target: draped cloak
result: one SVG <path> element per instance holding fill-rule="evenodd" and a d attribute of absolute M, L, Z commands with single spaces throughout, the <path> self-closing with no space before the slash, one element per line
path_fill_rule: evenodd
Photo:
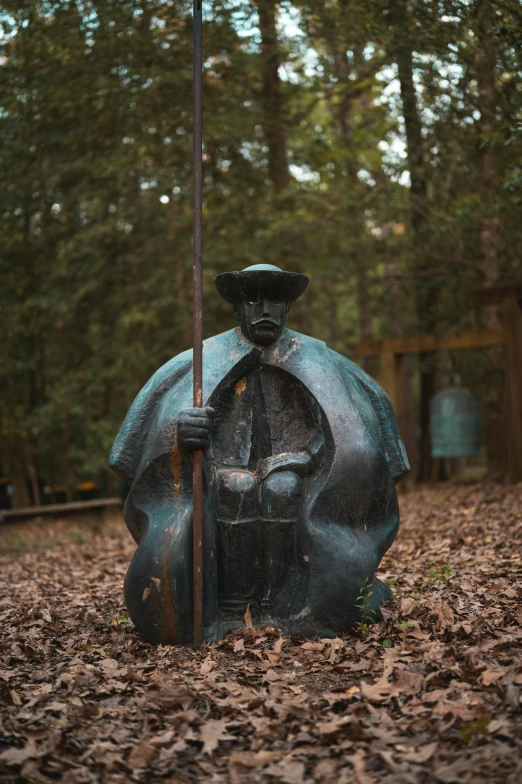
<path fill-rule="evenodd" d="M 250 343 L 237 328 L 203 342 L 203 405 L 219 407 L 220 399 L 256 368 L 267 367 L 288 374 L 306 389 L 315 406 L 325 440 L 316 470 L 308 477 L 296 531 L 295 557 L 288 567 L 288 577 L 271 621 L 286 632 L 331 635 L 351 628 L 360 617 L 361 598 L 377 612 L 380 602 L 389 596 L 388 588 L 374 577 L 379 562 L 395 538 L 400 521 L 395 485 L 410 469 L 389 398 L 379 385 L 355 364 L 311 337 L 286 329 L 275 343 L 265 348 Z M 184 644 L 192 640 L 192 455 L 177 447 L 177 424 L 179 413 L 192 405 L 192 349 L 172 359 L 156 372 L 134 400 L 112 448 L 109 464 L 131 487 L 124 508 L 125 521 L 138 546 L 126 576 L 125 596 L 130 615 L 142 637 L 153 643 Z M 204 627 L 206 640 L 219 639 L 225 627 L 218 602 L 215 473 L 207 451 L 204 475 Z"/>

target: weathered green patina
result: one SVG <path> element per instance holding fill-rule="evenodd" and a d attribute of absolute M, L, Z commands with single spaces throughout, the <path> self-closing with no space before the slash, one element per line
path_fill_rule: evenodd
<path fill-rule="evenodd" d="M 290 633 L 333 635 L 353 627 L 361 618 L 361 591 L 365 594 L 366 616 L 377 617 L 381 603 L 390 597 L 389 589 L 374 576 L 379 562 L 397 534 L 399 517 L 395 483 L 410 470 L 390 401 L 384 391 L 356 365 L 314 338 L 283 328 L 290 303 L 306 288 L 307 278 L 266 265 L 216 278 L 218 291 L 233 303 L 241 326 L 205 341 L 203 352 L 204 410 L 192 409 L 192 351 L 183 352 L 160 369 L 137 396 L 113 446 L 110 464 L 131 487 L 125 506 L 125 522 L 139 545 L 126 577 L 125 596 L 130 614 L 139 632 L 152 643 L 189 644 L 192 636 L 192 580 L 191 535 L 192 493 L 191 450 L 205 446 L 204 611 L 205 639 L 218 639 L 226 629 L 241 626 L 249 604 L 256 623 L 270 622 Z"/>

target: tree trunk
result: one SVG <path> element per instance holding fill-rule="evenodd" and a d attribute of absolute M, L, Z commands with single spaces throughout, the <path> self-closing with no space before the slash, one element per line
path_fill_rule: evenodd
<path fill-rule="evenodd" d="M 24 466 L 24 462 L 17 450 L 11 447 L 4 447 L 2 450 L 2 463 L 8 479 L 13 488 L 13 508 L 20 508 L 30 506 L 31 502 L 28 479 Z"/>
<path fill-rule="evenodd" d="M 490 33 L 493 22 L 490 4 L 485 0 L 478 0 L 476 7 L 477 17 L 477 47 L 475 57 L 478 81 L 480 119 L 479 123 L 480 143 L 479 155 L 480 161 L 481 224 L 480 228 L 484 286 L 488 288 L 497 284 L 499 276 L 499 255 L 498 251 L 499 221 L 496 205 L 496 196 L 498 185 L 496 153 L 492 138 L 496 128 L 496 96 L 495 73 L 496 57 L 494 41 Z M 487 353 L 489 370 L 485 380 L 484 409 L 488 473 L 493 476 L 504 476 L 507 472 L 507 441 L 504 392 L 505 386 L 505 376 L 501 349 L 490 349 Z M 489 305 L 484 308 L 483 321 L 486 328 L 497 328 L 500 324 L 498 305 Z"/>
<path fill-rule="evenodd" d="M 478 28 L 477 32 L 478 44 L 476 52 L 476 62 L 478 79 L 480 116 L 479 129 L 481 143 L 480 150 L 480 179 L 483 210 L 481 218 L 481 241 L 483 261 L 484 281 L 486 286 L 496 285 L 499 275 L 498 244 L 499 222 L 495 207 L 495 199 L 497 187 L 497 177 L 496 154 L 492 139 L 497 123 L 496 119 L 495 52 L 494 42 L 490 34 L 492 23 L 490 3 L 485 0 L 479 0 L 477 7 Z M 489 309 L 487 326 L 493 328 L 499 326 L 498 308 L 494 306 Z"/>
<path fill-rule="evenodd" d="M 407 12 L 404 4 L 399 1 L 393 5 L 394 37 L 394 55 L 397 62 L 406 135 L 408 168 L 410 173 L 410 208 L 414 266 L 417 273 L 417 285 L 415 294 L 417 321 L 419 330 L 423 335 L 434 330 L 436 317 L 433 306 L 437 294 L 427 278 L 423 278 L 427 263 L 424 251 L 427 244 L 426 210 L 427 182 L 423 148 L 422 127 L 418 109 L 413 73 L 413 47 L 410 36 Z M 435 391 L 433 355 L 422 353 L 419 357 L 420 365 L 420 395 L 419 406 L 420 454 L 418 479 L 425 480 L 430 478 L 432 472 L 430 434 L 430 401 Z"/>
<path fill-rule="evenodd" d="M 337 108 L 337 123 L 339 136 L 347 151 L 344 174 L 348 191 L 346 208 L 351 237 L 354 245 L 355 288 L 357 296 L 359 338 L 363 340 L 373 338 L 373 324 L 371 303 L 368 291 L 368 280 L 366 262 L 361 253 L 364 243 L 365 228 L 363 216 L 358 206 L 357 191 L 358 186 L 356 150 L 354 148 L 352 112 L 356 94 L 349 80 L 349 64 L 345 53 L 349 47 L 347 41 L 339 41 L 332 30 L 329 41 L 335 75 L 339 82 L 345 86 Z M 367 114 L 370 102 L 367 91 L 357 95 L 363 123 L 367 121 Z M 355 65 L 355 71 L 358 81 L 365 78 L 363 55 L 363 48 L 358 47 Z M 376 363 L 365 358 L 362 365 L 366 371 L 375 374 Z"/>
<path fill-rule="evenodd" d="M 427 192 L 423 150 L 422 127 L 417 105 L 417 100 L 413 76 L 413 53 L 411 45 L 406 40 L 396 48 L 396 56 L 398 68 L 407 144 L 408 168 L 410 172 L 411 185 L 410 189 L 411 209 L 411 223 L 415 240 L 424 231 L 425 221 L 425 204 Z"/>
<path fill-rule="evenodd" d="M 357 258 L 356 263 L 356 284 L 360 340 L 372 339 L 373 335 L 373 311 L 369 294 L 367 267 L 364 258 Z M 355 72 L 358 81 L 363 81 L 367 76 L 367 67 L 364 60 L 364 46 L 360 45 L 354 50 Z M 371 97 L 368 90 L 363 90 L 358 96 L 360 114 L 364 126 L 368 126 L 369 118 L 369 111 L 371 104 Z M 356 204 L 354 215 L 357 225 L 357 229 L 359 241 L 359 245 L 361 249 L 365 231 L 364 218 Z M 374 377 L 376 373 L 378 364 L 375 358 L 365 358 L 362 364 L 364 369 Z M 356 167 L 352 174 L 355 188 L 357 185 L 357 172 Z M 353 145 L 353 139 L 349 138 L 346 142 Z"/>
<path fill-rule="evenodd" d="M 32 503 L 35 506 L 41 506 L 41 498 L 38 474 L 37 464 L 35 456 L 30 450 L 26 443 L 25 458 L 30 483 Z"/>
<path fill-rule="evenodd" d="M 290 178 L 288 169 L 283 111 L 283 104 L 279 74 L 280 61 L 279 57 L 276 22 L 276 3 L 271 0 L 257 0 L 257 5 L 262 44 L 262 72 L 263 88 L 264 132 L 268 150 L 268 170 L 275 192 L 279 193 L 289 184 Z"/>

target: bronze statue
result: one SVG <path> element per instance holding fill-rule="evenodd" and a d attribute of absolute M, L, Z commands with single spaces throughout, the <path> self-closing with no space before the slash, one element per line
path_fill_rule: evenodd
<path fill-rule="evenodd" d="M 346 632 L 360 620 L 363 605 L 366 618 L 378 618 L 380 605 L 390 597 L 389 588 L 374 576 L 380 560 L 397 535 L 399 515 L 395 484 L 410 470 L 389 398 L 376 382 L 356 365 L 317 340 L 284 328 L 290 305 L 307 289 L 308 277 L 269 265 L 257 265 L 238 272 L 223 273 L 214 279 L 219 294 L 232 304 L 240 326 L 206 341 L 203 350 L 203 409 L 192 409 L 192 350 L 182 353 L 160 368 L 137 396 L 114 443 L 109 464 L 130 486 L 124 513 L 126 523 L 138 546 L 125 580 L 125 601 L 138 632 L 151 643 L 189 644 L 192 637 L 192 576 L 191 531 L 192 491 L 191 451 L 205 448 L 204 627 L 205 640 L 218 640 L 227 629 L 244 626 L 244 614 L 249 605 L 255 624 L 272 623 L 286 632 L 326 636 Z"/>

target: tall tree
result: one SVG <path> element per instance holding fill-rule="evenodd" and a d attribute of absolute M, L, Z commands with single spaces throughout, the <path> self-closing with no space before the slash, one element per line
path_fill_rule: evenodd
<path fill-rule="evenodd" d="M 445 17 L 430 0 L 336 0 L 330 3 L 306 0 L 282 4 L 216 0 L 205 20 L 204 104 L 205 108 L 205 334 L 234 326 L 228 307 L 213 294 L 212 274 L 266 260 L 311 274 L 312 293 L 298 302 L 289 322 L 346 352 L 355 339 L 474 328 L 470 291 L 485 282 L 511 283 L 522 275 L 518 256 L 522 171 L 520 64 L 520 9 L 517 0 L 445 4 Z M 5 0 L 0 13 L 0 178 L 0 280 L 0 396 L 0 444 L 2 467 L 15 484 L 18 504 L 37 498 L 41 484 L 69 484 L 93 477 L 108 490 L 104 465 L 111 441 L 132 398 L 157 366 L 190 345 L 191 191 L 191 4 L 185 0 L 106 0 L 94 3 Z M 484 353 L 438 357 L 439 368 L 460 371 L 479 397 L 494 376 Z M 411 180 L 409 188 L 401 175 L 407 167 Z"/>
<path fill-rule="evenodd" d="M 256 0 L 261 38 L 262 76 L 262 90 L 264 114 L 264 132 L 268 149 L 268 170 L 275 192 L 279 193 L 289 184 L 290 178 L 288 169 L 283 101 L 279 71 L 281 63 L 279 53 L 277 26 L 277 3 L 272 0 Z"/>
<path fill-rule="evenodd" d="M 412 13 L 408 3 L 392 0 L 389 7 L 389 17 L 391 28 L 391 56 L 396 62 L 402 103 L 405 131 L 408 169 L 410 177 L 410 217 L 413 247 L 413 263 L 416 276 L 415 301 L 418 331 L 425 334 L 432 332 L 436 322 L 435 291 L 425 273 L 429 271 L 430 261 L 426 254 L 426 249 L 429 245 L 428 231 L 427 198 L 428 183 L 425 156 L 425 146 L 414 78 L 415 21 L 411 19 Z M 431 479 L 430 438 L 430 402 L 435 390 L 435 381 L 432 354 L 420 354 L 420 366 L 419 419 L 420 450 L 419 479 Z"/>
<path fill-rule="evenodd" d="M 480 231 L 484 286 L 488 288 L 497 285 L 500 276 L 499 241 L 500 220 L 498 213 L 498 174 L 496 149 L 498 126 L 497 116 L 498 104 L 496 81 L 497 58 L 494 28 L 498 20 L 496 7 L 484 0 L 477 0 L 474 9 L 476 38 L 475 63 L 478 87 L 478 109 L 481 117 L 478 124 L 481 209 L 481 224 Z M 507 470 L 506 424 L 505 419 L 505 375 L 502 368 L 502 357 L 499 349 L 491 349 L 488 353 L 490 371 L 486 387 L 485 425 L 488 466 L 490 474 L 504 476 Z M 487 327 L 494 328 L 501 325 L 497 305 L 484 307 L 484 322 Z"/>

